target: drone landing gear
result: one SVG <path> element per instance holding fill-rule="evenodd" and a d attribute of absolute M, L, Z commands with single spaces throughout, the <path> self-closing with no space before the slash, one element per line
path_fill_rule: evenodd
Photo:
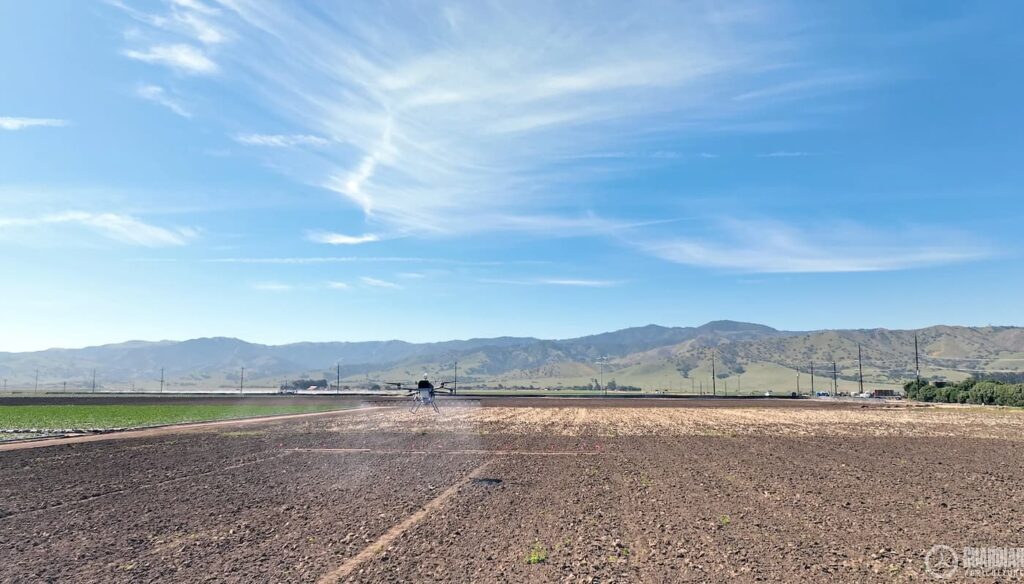
<path fill-rule="evenodd" d="M 437 414 L 441 413 L 436 402 L 433 398 L 424 398 L 416 394 L 412 399 L 412 404 L 410 408 L 410 413 L 416 413 L 421 406 L 424 405 L 429 404 Z"/>

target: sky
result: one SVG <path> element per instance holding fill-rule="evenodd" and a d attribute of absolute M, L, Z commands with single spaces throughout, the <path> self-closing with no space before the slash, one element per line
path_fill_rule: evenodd
<path fill-rule="evenodd" d="M 264 343 L 398 339 L 421 341 L 506 335 L 564 338 L 641 325 L 691 326 L 718 319 L 745 320 L 790 330 L 834 328 L 913 328 L 935 324 L 1023 325 L 1024 179 L 1024 76 L 1020 2 L 778 2 L 267 2 L 255 0 L 52 1 L 0 1 L 0 342 L 0 350 L 19 351 L 126 341 L 228 336 Z"/>

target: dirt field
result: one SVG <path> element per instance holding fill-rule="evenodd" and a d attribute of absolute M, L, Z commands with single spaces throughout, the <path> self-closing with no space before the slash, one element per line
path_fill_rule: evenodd
<path fill-rule="evenodd" d="M 764 400 L 755 403 L 689 400 L 669 408 L 660 400 L 629 401 L 632 407 L 608 407 L 612 402 L 573 400 L 481 401 L 444 409 L 442 416 L 396 408 L 345 412 L 312 418 L 226 426 L 1 452 L 0 460 L 0 582 L 280 581 L 285 582 L 526 582 L 826 581 L 897 581 L 925 579 L 923 556 L 933 544 L 1024 547 L 1024 413 L 968 408 L 889 408 L 810 401 Z"/>

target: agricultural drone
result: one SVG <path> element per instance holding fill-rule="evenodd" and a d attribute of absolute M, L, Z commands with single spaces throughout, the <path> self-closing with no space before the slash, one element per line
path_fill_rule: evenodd
<path fill-rule="evenodd" d="M 455 394 L 455 387 L 446 387 L 454 382 L 448 381 L 442 382 L 436 387 L 431 383 L 425 374 L 422 380 L 415 382 L 388 382 L 385 384 L 394 386 L 398 389 L 408 391 L 407 397 L 411 397 L 411 404 L 410 411 L 414 413 L 422 406 L 428 405 L 432 407 L 436 413 L 440 413 L 439 409 L 435 400 L 436 392 L 443 391 L 450 395 Z M 403 386 L 417 385 L 415 388 Z"/>

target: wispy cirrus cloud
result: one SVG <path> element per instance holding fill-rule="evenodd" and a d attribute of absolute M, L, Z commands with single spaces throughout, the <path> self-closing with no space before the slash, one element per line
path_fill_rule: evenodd
<path fill-rule="evenodd" d="M 364 277 L 366 276 L 360 278 L 360 282 L 367 286 L 378 288 L 393 289 L 402 289 L 404 286 L 388 281 L 372 277 Z"/>
<path fill-rule="evenodd" d="M 143 49 L 131 49 L 123 51 L 124 55 L 132 59 L 148 63 L 162 65 L 183 73 L 192 74 L 208 75 L 218 72 L 218 65 L 206 55 L 201 49 L 187 44 L 178 43 L 166 45 L 156 45 Z"/>
<path fill-rule="evenodd" d="M 14 131 L 34 127 L 60 127 L 68 125 L 67 121 L 62 119 L 48 118 L 10 117 L 0 117 L 0 129 Z"/>
<path fill-rule="evenodd" d="M 135 92 L 137 96 L 145 100 L 155 103 L 164 107 L 176 114 L 185 118 L 191 118 L 192 114 L 178 100 L 171 96 L 167 90 L 160 86 L 149 84 L 145 84 L 137 87 Z"/>
<path fill-rule="evenodd" d="M 465 260 L 447 258 L 386 256 L 308 256 L 304 257 L 236 257 L 210 258 L 202 261 L 209 263 L 263 264 L 276 265 L 300 265 L 362 263 L 422 263 L 463 266 L 498 266 L 508 263 L 545 263 L 541 262 L 520 261 L 516 262 Z"/>
<path fill-rule="evenodd" d="M 241 144 L 251 146 L 259 146 L 281 148 L 288 148 L 298 146 L 323 146 L 329 144 L 328 140 L 318 136 L 302 134 L 285 135 L 281 134 L 239 134 L 234 137 L 235 141 Z"/>
<path fill-rule="evenodd" d="M 849 90 L 876 81 L 868 75 L 816 64 L 810 34 L 784 7 L 752 2 L 729 6 L 692 2 L 642 6 L 610 3 L 597 12 L 578 4 L 556 3 L 542 8 L 518 4 L 469 3 L 426 7 L 412 17 L 400 6 L 355 3 L 317 8 L 242 0 L 222 0 L 194 13 L 218 29 L 232 31 L 231 41 L 217 45 L 217 61 L 236 72 L 233 89 L 250 93 L 268 114 L 298 129 L 296 136 L 338 136 L 345 140 L 285 161 L 303 182 L 328 188 L 384 229 L 409 234 L 460 235 L 501 230 L 546 233 L 553 218 L 571 222 L 587 173 L 600 173 L 604 164 L 676 164 L 672 157 L 605 157 L 608 152 L 645 150 L 665 137 L 776 123 L 762 116 L 774 103 Z M 603 234 L 622 227 L 623 222 L 610 218 L 575 225 L 575 234 Z M 201 43 L 194 29 L 178 31 L 182 43 Z M 292 145 L 281 135 L 264 145 Z M 579 23 L 571 35 L 564 34 L 564 22 Z M 166 33 L 172 28 L 161 22 L 151 25 Z"/>
<path fill-rule="evenodd" d="M 919 268 L 984 258 L 990 255 L 990 250 L 967 241 L 953 232 L 947 232 L 942 241 L 937 241 L 932 230 L 905 228 L 882 231 L 848 223 L 827 226 L 799 227 L 776 221 L 756 221 L 727 220 L 716 223 L 717 237 L 675 237 L 642 243 L 640 247 L 649 253 L 675 263 L 741 272 L 768 273 L 829 273 L 885 271 Z"/>
<path fill-rule="evenodd" d="M 733 97 L 736 101 L 759 100 L 780 100 L 803 99 L 809 96 L 832 93 L 838 89 L 863 87 L 872 81 L 872 76 L 862 72 L 851 72 L 833 73 L 826 72 L 792 80 L 788 80 L 758 88 Z"/>
<path fill-rule="evenodd" d="M 307 239 L 312 242 L 333 245 L 356 245 L 380 241 L 380 236 L 375 234 L 349 235 L 339 233 L 319 232 L 308 232 Z"/>
<path fill-rule="evenodd" d="M 592 279 L 568 278 L 560 278 L 540 277 L 542 278 L 518 279 L 482 278 L 477 281 L 484 283 L 493 284 L 535 286 L 541 285 L 592 288 L 608 288 L 621 285 L 625 282 L 618 280 Z"/>
<path fill-rule="evenodd" d="M 604 288 L 621 285 L 623 281 L 611 280 L 579 279 L 551 278 L 542 279 L 538 282 L 546 285 L 579 287 Z"/>
<path fill-rule="evenodd" d="M 767 153 L 759 154 L 755 155 L 759 158 L 794 158 L 815 156 L 814 153 L 803 151 L 775 151 Z"/>
<path fill-rule="evenodd" d="M 166 9 L 160 12 L 150 12 L 118 0 L 106 0 L 108 4 L 118 8 L 137 22 L 150 27 L 144 32 L 132 27 L 131 34 L 125 35 L 137 46 L 122 50 L 123 55 L 135 60 L 164 66 L 188 75 L 212 75 L 221 69 L 211 56 L 210 48 L 228 42 L 234 35 L 220 21 L 223 11 L 217 7 L 199 0 L 171 0 L 164 5 Z"/>
<path fill-rule="evenodd" d="M 260 282 L 252 284 L 252 288 L 258 291 L 279 293 L 280 292 L 288 292 L 295 289 L 294 285 L 273 281 L 267 282 Z"/>
<path fill-rule="evenodd" d="M 96 213 L 77 211 L 68 211 L 31 218 L 20 218 L 0 217 L 0 226 L 10 235 L 17 230 L 22 230 L 28 234 L 26 241 L 31 241 L 39 237 L 49 238 L 52 234 L 41 229 L 63 225 L 80 226 L 113 240 L 128 244 L 150 247 L 182 246 L 198 237 L 199 231 L 190 227 L 163 227 L 151 224 L 129 215 L 110 213 Z"/>

